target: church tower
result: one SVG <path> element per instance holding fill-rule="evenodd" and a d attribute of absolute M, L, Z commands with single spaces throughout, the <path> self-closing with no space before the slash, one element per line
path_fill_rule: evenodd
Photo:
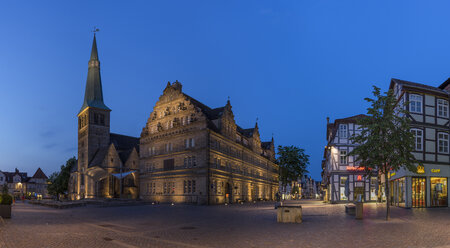
<path fill-rule="evenodd" d="M 100 62 L 98 58 L 98 55 L 95 32 L 94 34 L 91 55 L 88 64 L 88 73 L 85 92 L 84 101 L 78 116 L 78 170 L 79 174 L 78 183 L 78 192 L 81 197 L 92 197 L 91 185 L 90 179 L 86 174 L 90 162 L 98 150 L 103 147 L 107 147 L 110 142 L 110 109 L 104 104 L 103 99 L 102 86 L 100 72 Z"/>

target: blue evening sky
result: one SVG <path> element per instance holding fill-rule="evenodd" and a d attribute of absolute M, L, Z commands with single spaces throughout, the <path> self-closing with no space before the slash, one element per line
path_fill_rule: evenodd
<path fill-rule="evenodd" d="M 363 98 L 371 95 L 371 85 L 375 84 L 386 90 L 392 77 L 438 86 L 450 76 L 450 30 L 449 1 L 362 1 L 356 0 L 256 1 L 70 1 L 3 1 L 0 5 L 0 170 L 12 171 L 16 167 L 31 174 L 40 166 L 48 176 L 77 152 L 77 114 L 82 104 L 94 25 L 101 29 L 97 36 L 105 102 L 111 109 L 111 131 L 138 137 L 167 81 L 181 81 L 185 92 L 211 107 L 224 106 L 229 95 L 237 123 L 245 128 L 253 127 L 258 117 L 262 140 L 269 140 L 274 132 L 276 145 L 295 145 L 304 148 L 311 157 L 310 171 L 313 178 L 320 180 L 321 162 L 325 145 L 326 117 L 330 116 L 332 120 L 366 112 Z"/>

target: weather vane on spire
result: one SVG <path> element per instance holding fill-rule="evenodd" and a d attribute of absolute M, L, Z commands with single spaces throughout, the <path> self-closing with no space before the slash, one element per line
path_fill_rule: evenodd
<path fill-rule="evenodd" d="M 94 30 L 92 31 L 94 34 L 94 35 L 101 30 L 99 29 L 98 28 L 94 26 Z"/>

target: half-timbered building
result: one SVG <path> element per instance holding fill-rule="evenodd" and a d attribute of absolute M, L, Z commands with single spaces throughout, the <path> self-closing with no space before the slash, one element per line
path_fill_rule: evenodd
<path fill-rule="evenodd" d="M 450 175 L 449 129 L 449 102 L 450 80 L 445 81 L 443 84 L 437 87 L 396 79 L 392 79 L 390 85 L 399 101 L 399 106 L 403 106 L 408 108 L 411 121 L 411 132 L 413 133 L 415 142 L 413 154 L 418 161 L 416 173 L 403 169 L 396 172 L 389 173 L 390 189 L 391 201 L 393 205 L 405 207 L 431 207 L 448 206 L 449 202 L 448 197 L 448 179 Z M 407 107 L 404 103 L 409 103 Z"/>
<path fill-rule="evenodd" d="M 323 170 L 322 175 L 322 184 L 324 188 L 324 200 L 328 202 L 335 203 L 340 202 L 355 201 L 360 194 L 361 199 L 366 202 L 375 201 L 378 199 L 377 192 L 378 182 L 376 172 L 371 177 L 365 176 L 364 168 L 359 168 L 353 156 L 348 155 L 357 145 L 349 139 L 352 135 L 361 131 L 360 127 L 357 123 L 358 119 L 362 118 L 366 115 L 358 115 L 340 119 L 336 119 L 333 124 L 329 122 L 329 118 L 327 118 L 327 130 L 326 135 L 327 141 L 327 145 L 324 150 L 324 159 L 322 163 Z"/>

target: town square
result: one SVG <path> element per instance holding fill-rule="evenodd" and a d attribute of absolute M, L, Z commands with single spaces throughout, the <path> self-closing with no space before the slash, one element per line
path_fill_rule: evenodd
<path fill-rule="evenodd" d="M 450 247 L 450 109 L 450 55 L 447 11 L 450 7 L 447 1 L 425 2 L 292 1 L 274 2 L 264 0 L 219 2 L 185 1 L 162 2 L 156 1 L 111 2 L 105 1 L 0 3 L 0 30 L 4 32 L 0 44 L 0 101 L 4 110 L 0 121 L 3 132 L 0 147 L 0 247 L 405 247 Z"/>

